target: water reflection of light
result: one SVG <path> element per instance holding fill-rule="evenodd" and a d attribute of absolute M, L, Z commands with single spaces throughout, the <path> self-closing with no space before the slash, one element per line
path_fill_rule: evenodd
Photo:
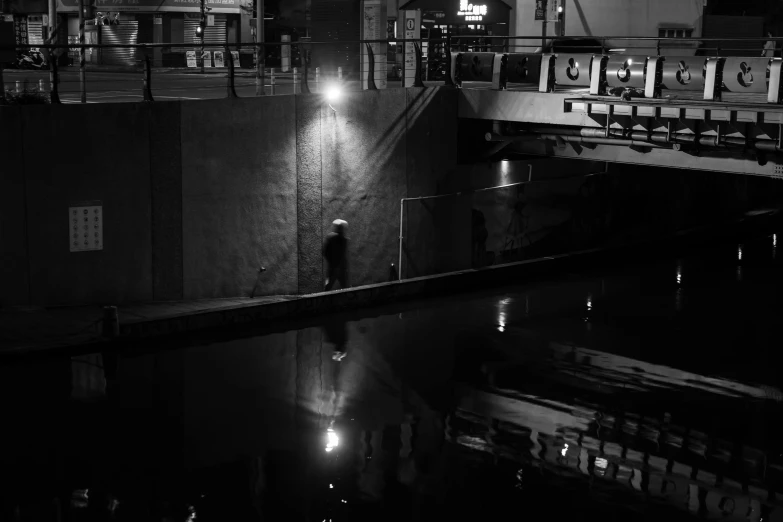
<path fill-rule="evenodd" d="M 330 452 L 339 445 L 339 440 L 337 435 L 333 428 L 327 428 L 327 443 L 325 449 L 326 452 Z"/>
<path fill-rule="evenodd" d="M 772 255 L 773 253 L 773 259 L 777 258 L 776 257 L 776 253 L 777 239 L 776 234 L 773 234 L 772 237 L 772 242 L 773 250 Z"/>
<path fill-rule="evenodd" d="M 506 309 L 507 305 L 510 301 L 510 299 L 501 299 L 498 304 L 498 329 L 501 333 L 505 331 L 506 321 Z"/>
<path fill-rule="evenodd" d="M 602 469 L 606 469 L 608 465 L 608 461 L 606 459 L 602 458 L 596 458 L 596 459 L 595 463 L 597 467 Z"/>
<path fill-rule="evenodd" d="M 743 278 L 743 271 L 741 266 L 738 266 L 737 269 L 736 277 L 738 282 L 742 282 Z"/>
<path fill-rule="evenodd" d="M 739 245 L 738 248 L 738 254 L 737 252 L 738 260 L 742 261 L 743 251 L 742 245 Z"/>
<path fill-rule="evenodd" d="M 588 323 L 588 328 L 590 328 L 589 319 L 589 314 L 592 310 L 593 306 L 592 294 L 588 294 L 586 301 L 586 311 L 588 312 L 588 316 L 584 317 L 583 320 Z"/>
<path fill-rule="evenodd" d="M 565 457 L 567 453 L 569 447 L 570 446 L 566 443 L 561 451 L 561 456 Z"/>
<path fill-rule="evenodd" d="M 676 280 L 677 284 L 681 284 L 682 282 L 682 266 L 681 262 L 678 262 L 676 270 Z"/>

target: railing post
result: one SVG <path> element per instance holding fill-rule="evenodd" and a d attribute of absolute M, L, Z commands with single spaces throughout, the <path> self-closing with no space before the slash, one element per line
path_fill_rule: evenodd
<path fill-rule="evenodd" d="M 413 87 L 424 87 L 421 77 L 422 59 L 422 51 L 420 46 L 418 42 L 414 42 L 414 46 L 416 58 L 416 69 L 414 77 Z"/>
<path fill-rule="evenodd" d="M 235 90 L 235 66 L 233 61 L 233 57 L 229 46 L 226 46 L 226 53 L 228 60 L 229 72 L 228 70 L 227 91 L 227 98 L 236 98 L 238 97 Z"/>
<path fill-rule="evenodd" d="M 293 94 L 297 94 L 297 86 L 299 82 L 298 73 L 298 68 L 294 66 L 293 71 Z"/>
<path fill-rule="evenodd" d="M 308 83 L 308 69 L 307 58 L 305 54 L 300 52 L 300 56 L 303 56 L 304 73 L 301 88 L 301 92 L 309 95 L 311 91 L 310 91 Z"/>
<path fill-rule="evenodd" d="M 270 68 L 270 77 L 271 95 L 275 95 L 275 91 L 276 81 L 274 73 L 274 68 Z"/>
<path fill-rule="evenodd" d="M 56 59 L 50 59 L 50 100 L 52 104 L 60 104 L 61 102 L 59 96 L 58 85 L 59 81 L 57 61 Z"/>
<path fill-rule="evenodd" d="M 154 100 L 152 96 L 151 89 L 151 66 L 149 56 L 145 54 L 145 70 L 143 84 L 143 102 L 153 102 Z"/>
<path fill-rule="evenodd" d="M 447 48 L 446 51 L 446 73 L 445 85 L 447 86 L 456 87 L 452 76 L 453 72 L 451 68 L 452 67 L 451 44 L 450 36 L 447 36 L 446 43 Z"/>
<path fill-rule="evenodd" d="M 374 78 L 374 54 L 371 46 L 369 43 L 365 43 L 367 49 L 368 57 L 368 61 L 369 65 L 367 73 L 367 90 L 377 90 Z"/>

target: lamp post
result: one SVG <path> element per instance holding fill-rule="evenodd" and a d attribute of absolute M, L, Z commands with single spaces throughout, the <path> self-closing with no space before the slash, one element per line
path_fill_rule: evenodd
<path fill-rule="evenodd" d="M 85 49 L 81 46 L 79 49 L 79 71 L 80 93 L 80 99 L 81 103 L 86 103 L 86 87 L 85 64 Z M 79 27 L 79 44 L 83 46 L 85 38 L 84 0 L 79 0 L 79 15 L 78 19 Z"/>
<path fill-rule="evenodd" d="M 542 0 L 543 15 L 542 26 L 542 37 L 541 50 L 542 54 L 546 52 L 546 45 L 547 27 L 548 9 L 547 0 Z"/>
<path fill-rule="evenodd" d="M 558 20 L 560 28 L 560 36 L 565 36 L 565 23 L 566 9 L 565 5 L 567 0 L 559 0 L 558 9 Z"/>

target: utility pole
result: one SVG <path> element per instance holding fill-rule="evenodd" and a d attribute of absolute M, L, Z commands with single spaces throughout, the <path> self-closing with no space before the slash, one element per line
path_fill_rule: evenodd
<path fill-rule="evenodd" d="M 205 0 L 200 0 L 200 16 L 198 32 L 199 32 L 201 46 L 200 44 L 201 67 L 199 71 L 203 74 L 205 72 L 204 59 L 204 42 L 205 34 L 204 36 L 206 21 Z"/>
<path fill-rule="evenodd" d="M 48 0 L 48 19 L 46 40 L 49 40 L 49 43 L 53 44 L 56 43 L 52 40 L 52 36 L 55 30 L 56 24 L 56 0 Z M 48 51 L 49 60 L 55 60 L 57 56 L 54 49 Z"/>
<path fill-rule="evenodd" d="M 85 64 L 85 51 L 84 47 L 80 47 L 79 50 L 79 74 L 81 103 L 86 103 L 86 87 Z M 79 15 L 78 19 L 79 25 L 79 45 L 84 46 L 85 34 L 84 5 L 84 0 L 79 0 Z"/>
<path fill-rule="evenodd" d="M 256 0 L 257 11 L 256 18 L 256 49 L 257 53 L 256 68 L 256 96 L 261 96 L 265 95 L 265 50 L 263 45 L 265 41 L 264 28 L 264 0 Z"/>

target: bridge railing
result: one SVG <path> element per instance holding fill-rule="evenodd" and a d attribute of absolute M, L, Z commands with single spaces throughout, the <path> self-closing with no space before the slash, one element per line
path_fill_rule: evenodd
<path fill-rule="evenodd" d="M 766 103 L 783 104 L 783 60 L 775 55 L 777 47 L 783 38 L 701 38 L 603 37 L 598 38 L 570 37 L 487 37 L 480 38 L 457 36 L 451 38 L 450 46 L 452 82 L 461 87 L 467 82 L 484 83 L 499 91 L 515 87 L 532 88 L 545 92 L 575 88 L 587 89 L 590 95 L 613 95 L 641 98 L 661 98 L 664 91 L 692 91 L 704 101 L 722 101 L 723 93 L 751 94 L 766 98 Z"/>
<path fill-rule="evenodd" d="M 337 85 L 343 90 L 372 89 L 401 86 L 422 86 L 430 69 L 438 69 L 436 53 L 430 60 L 427 51 L 430 40 L 418 39 L 363 40 L 331 42 L 298 41 L 288 42 L 205 44 L 202 49 L 199 43 L 125 44 L 57 44 L 0 46 L 0 104 L 21 94 L 37 93 L 55 103 L 61 102 L 60 95 L 80 95 L 75 101 L 87 102 L 89 91 L 108 89 L 111 83 L 112 92 L 154 101 L 159 82 L 167 77 L 168 90 L 182 91 L 182 97 L 192 97 L 188 89 L 223 90 L 221 95 L 229 97 L 255 95 L 293 94 L 326 91 Z M 280 50 L 289 47 L 291 62 L 288 67 L 268 67 L 256 57 L 273 49 Z M 160 67 L 161 63 L 155 57 L 177 49 L 181 59 L 178 67 Z M 202 74 L 189 77 L 163 76 L 173 72 Z M 106 76 L 107 72 L 127 73 L 133 76 Z M 45 76 L 30 76 L 30 72 L 41 71 Z M 89 53 L 95 60 L 85 60 Z"/>

